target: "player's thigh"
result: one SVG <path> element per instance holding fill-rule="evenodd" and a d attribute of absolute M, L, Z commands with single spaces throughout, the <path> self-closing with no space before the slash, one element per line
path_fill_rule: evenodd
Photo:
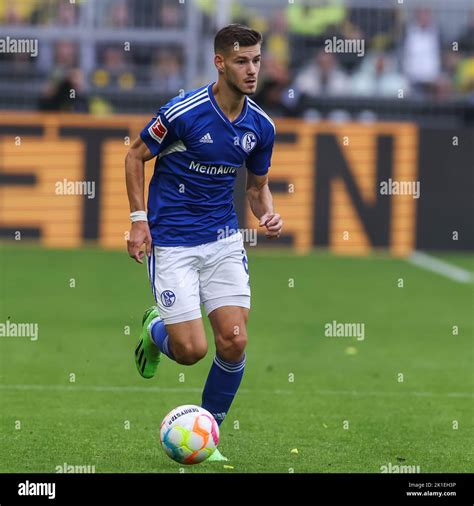
<path fill-rule="evenodd" d="M 153 294 L 161 317 L 167 325 L 201 318 L 199 288 L 199 274 L 200 260 L 194 248 L 174 247 L 165 247 L 153 246 L 151 255 L 148 260 L 148 271 Z"/>
<path fill-rule="evenodd" d="M 169 343 L 172 352 L 176 360 L 181 364 L 190 365 L 195 363 L 206 355 L 208 347 L 207 340 L 203 323 L 202 318 L 197 318 L 192 320 L 166 325 L 166 329 L 169 337 Z"/>
<path fill-rule="evenodd" d="M 201 316 L 199 288 L 199 270 L 201 262 L 198 252 L 195 248 L 181 247 L 164 247 L 154 246 L 148 264 L 149 275 L 153 292 L 161 317 L 164 321 L 168 333 L 171 350 L 177 361 L 184 364 L 193 364 L 207 353 L 207 342 Z"/>
<path fill-rule="evenodd" d="M 248 307 L 230 306 L 221 306 L 210 312 L 208 316 L 213 330 L 217 352 L 225 359 L 231 361 L 240 359 L 243 354 L 248 341 L 247 326 L 249 311 Z"/>
<path fill-rule="evenodd" d="M 207 315 L 219 308 L 225 306 L 232 306 L 250 308 L 250 298 L 251 294 L 247 256 L 240 232 L 225 239 L 211 243 L 206 246 L 203 256 L 203 264 L 200 270 L 199 280 L 201 300 L 205 307 Z"/>

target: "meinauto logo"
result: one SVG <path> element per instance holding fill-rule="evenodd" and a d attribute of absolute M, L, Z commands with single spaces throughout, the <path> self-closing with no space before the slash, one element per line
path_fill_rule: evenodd
<path fill-rule="evenodd" d="M 213 175 L 229 174 L 233 174 L 237 171 L 237 167 L 233 166 L 226 165 L 220 164 L 219 166 L 202 164 L 199 162 L 191 161 L 187 169 L 197 172 Z"/>

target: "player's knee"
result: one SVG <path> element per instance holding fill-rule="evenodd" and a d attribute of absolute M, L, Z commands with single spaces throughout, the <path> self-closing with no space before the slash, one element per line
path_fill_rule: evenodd
<path fill-rule="evenodd" d="M 217 350 L 219 354 L 224 360 L 232 362 L 236 362 L 242 359 L 248 340 L 246 333 L 242 332 L 236 335 L 232 334 L 228 336 L 222 336 L 218 341 L 217 346 Z"/>
<path fill-rule="evenodd" d="M 184 343 L 173 346 L 173 353 L 177 362 L 182 365 L 193 365 L 206 356 L 207 352 L 207 343 Z"/>

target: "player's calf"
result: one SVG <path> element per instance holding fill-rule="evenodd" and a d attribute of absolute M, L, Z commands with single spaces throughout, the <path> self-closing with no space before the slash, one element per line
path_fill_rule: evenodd
<path fill-rule="evenodd" d="M 216 347 L 216 353 L 203 391 L 202 406 L 213 414 L 219 425 L 221 424 L 228 412 L 240 385 L 244 372 L 246 358 L 245 349 L 247 342 L 247 335 L 246 324 L 248 313 L 248 309 L 236 306 L 223 306 L 211 312 L 209 316 L 214 332 Z"/>
<path fill-rule="evenodd" d="M 186 343 L 172 341 L 172 348 L 175 359 L 179 364 L 186 365 L 193 365 L 206 356 L 207 352 L 207 342 L 184 342 Z"/>
<path fill-rule="evenodd" d="M 192 365 L 202 359 L 206 355 L 208 346 L 202 319 L 198 319 L 190 320 L 166 325 L 166 330 L 169 337 L 169 349 L 175 361 L 180 364 L 185 365 Z"/>

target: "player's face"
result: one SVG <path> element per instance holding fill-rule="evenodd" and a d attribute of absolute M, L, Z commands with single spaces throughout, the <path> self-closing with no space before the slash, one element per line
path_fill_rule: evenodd
<path fill-rule="evenodd" d="M 256 92 L 258 75 L 260 68 L 261 52 L 260 44 L 254 46 L 242 47 L 237 50 L 231 50 L 225 55 L 223 68 L 224 68 L 223 76 L 229 86 L 244 95 L 251 95 Z"/>

